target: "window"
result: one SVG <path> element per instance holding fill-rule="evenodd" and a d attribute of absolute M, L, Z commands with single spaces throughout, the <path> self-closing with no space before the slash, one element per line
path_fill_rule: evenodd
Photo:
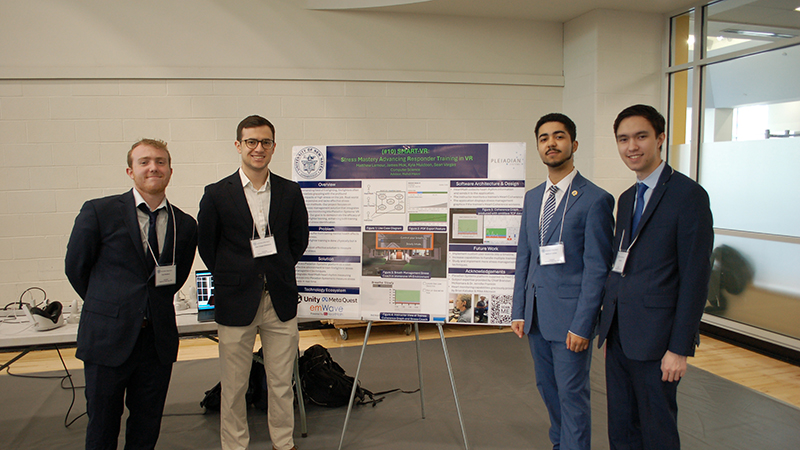
<path fill-rule="evenodd" d="M 704 321 L 759 337 L 800 349 L 800 223 L 800 79 L 796 75 L 800 70 L 800 11 L 793 10 L 800 4 L 777 0 L 740 1 L 726 0 L 703 7 L 701 28 L 696 25 L 695 10 L 670 18 L 670 66 L 667 70 L 669 86 L 669 162 L 683 173 L 693 174 L 709 193 L 715 226 L 714 263 Z M 700 36 L 700 45 L 693 45 L 695 35 Z"/>

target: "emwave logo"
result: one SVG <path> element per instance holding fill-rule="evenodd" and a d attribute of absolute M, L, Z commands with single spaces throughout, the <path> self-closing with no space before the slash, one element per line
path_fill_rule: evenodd
<path fill-rule="evenodd" d="M 309 306 L 309 310 L 312 315 L 342 315 L 344 312 L 344 307 L 328 304 L 316 304 Z"/>

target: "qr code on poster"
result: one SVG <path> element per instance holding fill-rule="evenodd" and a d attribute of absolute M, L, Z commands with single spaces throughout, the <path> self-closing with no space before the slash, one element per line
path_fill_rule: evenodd
<path fill-rule="evenodd" d="M 511 324 L 512 304 L 513 295 L 492 295 L 490 300 L 489 311 L 489 323 L 494 324 Z"/>

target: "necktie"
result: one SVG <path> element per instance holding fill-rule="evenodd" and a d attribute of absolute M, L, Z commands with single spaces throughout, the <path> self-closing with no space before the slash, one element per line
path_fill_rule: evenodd
<path fill-rule="evenodd" d="M 544 244 L 544 238 L 555 211 L 556 207 L 555 200 L 555 195 L 559 188 L 555 185 L 552 185 L 549 189 L 549 194 L 544 207 L 542 214 L 540 230 L 540 244 Z"/>
<path fill-rule="evenodd" d="M 632 220 L 632 224 L 631 235 L 635 233 L 643 212 L 645 200 L 644 195 L 648 188 L 646 184 L 642 183 L 637 183 L 637 196 L 636 205 L 634 213 Z"/>
<path fill-rule="evenodd" d="M 149 207 L 144 202 L 137 207 L 142 211 L 149 215 L 148 237 L 149 247 L 153 253 L 154 259 L 148 256 L 146 259 L 149 271 L 152 271 L 155 266 L 155 261 L 158 261 L 160 255 L 158 242 L 156 228 L 156 222 L 160 208 L 155 211 L 150 211 Z"/>

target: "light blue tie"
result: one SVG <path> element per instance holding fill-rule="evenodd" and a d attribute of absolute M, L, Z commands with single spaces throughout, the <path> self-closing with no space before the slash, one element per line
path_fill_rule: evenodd
<path fill-rule="evenodd" d="M 542 217 L 540 229 L 540 244 L 544 244 L 544 238 L 555 211 L 556 207 L 555 200 L 555 195 L 559 188 L 555 185 L 553 185 L 548 189 L 549 195 L 547 199 L 542 213 Z"/>
<path fill-rule="evenodd" d="M 648 187 L 646 184 L 639 182 L 637 185 L 637 197 L 635 211 L 632 219 L 632 223 L 631 236 L 635 233 L 643 212 L 645 202 L 644 195 Z"/>

